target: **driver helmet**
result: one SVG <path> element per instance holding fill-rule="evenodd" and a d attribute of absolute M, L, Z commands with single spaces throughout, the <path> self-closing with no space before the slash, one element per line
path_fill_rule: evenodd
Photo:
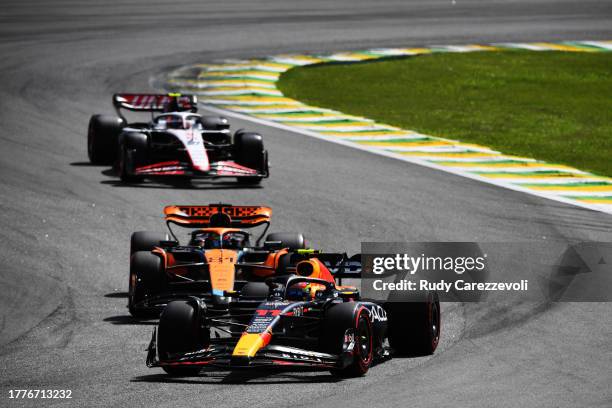
<path fill-rule="evenodd" d="M 204 239 L 200 237 L 196 237 L 191 240 L 191 245 L 198 247 L 204 247 L 205 243 L 205 239 Z"/>
<path fill-rule="evenodd" d="M 292 286 L 287 289 L 286 294 L 288 300 L 303 300 L 301 301 L 310 300 L 313 298 L 311 284 L 303 282 L 303 283 L 296 284 Z"/>
<path fill-rule="evenodd" d="M 182 129 L 183 127 L 183 118 L 177 115 L 167 115 L 166 117 L 165 115 L 166 124 L 167 128 L 172 129 Z"/>
<path fill-rule="evenodd" d="M 226 248 L 238 249 L 242 247 L 243 237 L 239 236 L 240 235 L 228 233 L 223 236 L 223 247 Z"/>
<path fill-rule="evenodd" d="M 215 237 L 206 237 L 204 241 L 204 247 L 208 249 L 216 249 L 220 247 L 220 243 L 218 239 Z"/>

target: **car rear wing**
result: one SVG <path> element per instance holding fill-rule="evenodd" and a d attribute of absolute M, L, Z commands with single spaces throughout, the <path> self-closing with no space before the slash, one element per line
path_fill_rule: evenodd
<path fill-rule="evenodd" d="M 361 254 L 356 254 L 350 257 L 345 253 L 328 253 L 312 249 L 300 249 L 295 252 L 302 256 L 315 258 L 322 262 L 336 279 L 340 281 L 344 278 L 361 278 L 362 267 L 361 258 Z"/>
<path fill-rule="evenodd" d="M 162 94 L 144 94 L 122 93 L 113 95 L 113 105 L 121 118 L 122 116 L 120 110 L 124 109 L 132 111 L 149 112 L 178 111 L 186 111 L 197 112 L 197 97 L 194 95 L 184 95 L 176 93 Z"/>
<path fill-rule="evenodd" d="M 211 227 L 223 227 L 252 228 L 264 224 L 270 225 L 272 209 L 268 207 L 260 206 L 235 206 L 228 204 L 210 204 L 201 206 L 179 205 L 173 205 L 164 207 L 164 213 L 166 222 L 178 225 L 184 227 L 202 228 Z"/>

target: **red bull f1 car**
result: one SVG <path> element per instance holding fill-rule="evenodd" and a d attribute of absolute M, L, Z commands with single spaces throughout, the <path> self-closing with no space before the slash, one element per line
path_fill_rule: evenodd
<path fill-rule="evenodd" d="M 232 177 L 244 184 L 259 184 L 262 179 L 269 176 L 268 155 L 264 148 L 262 136 L 256 133 L 239 130 L 231 136 L 228 119 L 222 117 L 198 115 L 196 96 L 175 94 L 114 94 L 113 104 L 118 116 L 96 115 L 91 117 L 88 129 L 88 153 L 90 161 L 95 164 L 113 164 L 122 181 L 135 183 L 147 178 L 159 177 L 208 178 Z M 151 119 L 147 122 L 128 122 L 121 109 L 137 112 L 151 112 Z"/>
<path fill-rule="evenodd" d="M 235 369 L 271 367 L 289 369 L 328 370 L 341 377 L 364 375 L 373 363 L 384 360 L 393 355 L 426 355 L 435 352 L 440 336 L 440 305 L 436 292 L 422 292 L 418 301 L 405 302 L 362 299 L 356 287 L 342 285 L 341 279 L 360 277 L 360 256 L 349 257 L 345 254 L 328 253 L 302 248 L 283 248 L 285 252 L 263 247 L 255 250 L 261 254 L 258 262 L 253 258 L 239 259 L 234 248 L 221 246 L 210 258 L 205 254 L 202 266 L 210 261 L 233 266 L 215 271 L 219 276 L 208 278 L 212 286 L 164 299 L 164 307 L 148 348 L 147 366 L 160 367 L 170 375 L 195 375 L 205 367 Z M 213 224 L 217 214 L 231 212 L 237 207 L 219 207 L 218 211 L 202 218 Z M 238 269 L 245 279 L 236 286 Z M 211 301 L 211 295 L 224 299 L 222 303 Z M 223 280 L 232 281 L 234 285 L 219 285 Z M 183 209 L 183 214 L 193 214 L 192 210 Z"/>

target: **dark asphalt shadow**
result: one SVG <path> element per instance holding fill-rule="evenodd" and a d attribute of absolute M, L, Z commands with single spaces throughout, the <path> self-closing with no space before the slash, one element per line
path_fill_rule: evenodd
<path fill-rule="evenodd" d="M 113 167 L 111 167 L 101 171 L 101 174 L 108 177 L 118 177 L 118 175 L 116 171 Z"/>
<path fill-rule="evenodd" d="M 109 298 L 127 298 L 128 296 L 128 292 L 110 292 L 112 293 L 105 294 L 104 297 Z"/>
<path fill-rule="evenodd" d="M 234 181 L 230 182 L 209 181 L 182 179 L 184 180 L 168 178 L 157 178 L 153 180 L 146 180 L 140 183 L 127 183 L 117 179 L 100 181 L 100 184 L 109 185 L 116 187 L 124 187 L 150 189 L 164 189 L 187 190 L 254 190 L 261 189 L 262 185 L 246 185 L 240 184 Z M 115 177 L 114 173 L 110 170 L 106 170 L 101 173 L 110 177 Z"/>
<path fill-rule="evenodd" d="M 154 318 L 148 319 L 138 319 L 133 317 L 129 315 L 118 315 L 116 316 L 111 316 L 104 319 L 105 322 L 108 322 L 114 325 L 157 325 L 158 321 Z"/>
<path fill-rule="evenodd" d="M 110 185 L 114 187 L 124 187 L 148 189 L 164 189 L 187 190 L 255 190 L 263 188 L 262 186 L 254 186 L 242 185 L 235 183 L 217 183 L 204 185 L 200 184 L 193 184 L 189 185 L 170 183 L 155 183 L 151 182 L 137 183 L 127 183 L 116 180 L 106 180 L 99 183 L 101 184 Z"/>
<path fill-rule="evenodd" d="M 107 165 L 94 164 L 90 162 L 86 161 L 77 161 L 79 162 L 74 162 L 70 163 L 70 166 L 85 167 L 107 167 Z"/>
<path fill-rule="evenodd" d="M 199 376 L 187 377 L 173 377 L 166 374 L 155 374 L 139 376 L 132 378 L 130 382 L 163 383 L 190 384 L 218 384 L 241 385 L 259 385 L 288 384 L 311 383 L 332 383 L 342 381 L 342 379 L 325 372 L 313 375 L 313 372 L 303 373 L 285 373 L 269 370 L 259 370 L 256 372 L 234 372 L 224 373 L 203 371 Z"/>

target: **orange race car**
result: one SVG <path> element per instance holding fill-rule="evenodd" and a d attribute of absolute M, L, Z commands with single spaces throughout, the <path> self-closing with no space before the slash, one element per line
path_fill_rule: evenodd
<path fill-rule="evenodd" d="M 246 282 L 261 282 L 273 275 L 291 273 L 297 251 L 305 248 L 304 235 L 297 233 L 270 233 L 260 246 L 261 241 L 269 227 L 272 209 L 262 206 L 234 206 L 226 204 L 212 204 L 205 206 L 186 206 L 176 205 L 164 207 L 164 212 L 169 234 L 143 231 L 133 233 L 131 239 L 128 307 L 131 314 L 136 317 L 153 317 L 158 315 L 168 301 L 195 296 L 205 299 L 210 309 L 226 310 L 230 298 L 224 292 L 241 289 Z M 188 243 L 182 244 L 172 230 L 171 225 L 190 228 Z M 250 233 L 245 230 L 260 226 L 264 229 L 254 243 Z M 259 285 L 260 291 L 268 289 Z"/>

